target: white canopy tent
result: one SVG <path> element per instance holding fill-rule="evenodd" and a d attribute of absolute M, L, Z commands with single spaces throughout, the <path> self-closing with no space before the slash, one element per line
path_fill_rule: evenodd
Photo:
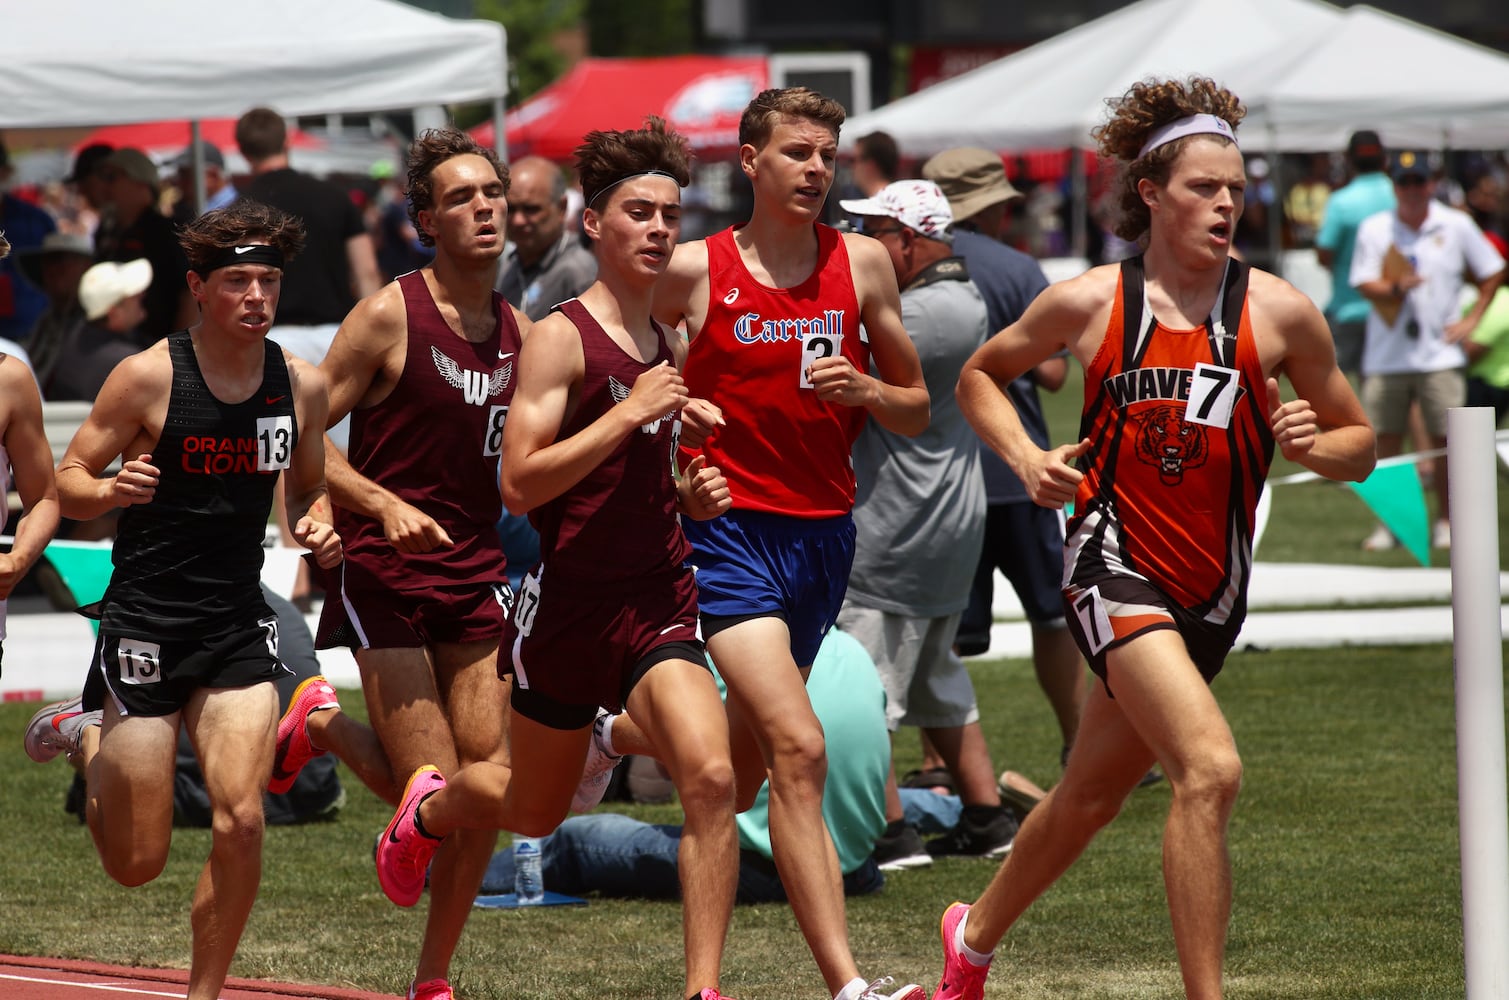
<path fill-rule="evenodd" d="M 252 106 L 269 106 L 288 116 L 383 110 L 492 99 L 500 106 L 507 89 L 504 29 L 496 22 L 454 20 L 390 0 L 263 0 L 251 6 L 206 4 L 190 0 L 139 0 L 127 3 L 103 3 L 98 0 L 8 0 L 0 38 L 0 128 L 88 125 L 237 116 Z"/>
<path fill-rule="evenodd" d="M 1249 84 L 1238 75 L 1228 83 L 1246 102 L 1250 112 L 1242 127 L 1249 144 L 1284 150 L 1333 150 L 1343 148 L 1351 131 L 1363 126 L 1378 130 L 1388 145 L 1430 148 L 1495 149 L 1509 145 L 1509 56 L 1368 6 L 1350 7 L 1338 25 L 1295 53 L 1287 63 L 1270 67 L 1266 80 Z"/>
<path fill-rule="evenodd" d="M 1142 0 L 962 75 L 942 82 L 847 121 L 842 134 L 846 144 L 875 129 L 890 132 L 907 155 L 924 155 L 959 144 L 996 149 L 1091 147 L 1090 131 L 1106 119 L 1106 99 L 1118 97 L 1139 78 L 1208 75 L 1224 83 L 1229 75 L 1257 79 L 1262 68 L 1288 61 L 1304 44 L 1325 38 L 1344 18 L 1340 9 L 1318 0 Z"/>

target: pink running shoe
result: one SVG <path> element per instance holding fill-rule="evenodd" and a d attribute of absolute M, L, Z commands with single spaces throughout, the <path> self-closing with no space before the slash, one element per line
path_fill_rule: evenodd
<path fill-rule="evenodd" d="M 375 861 L 380 885 L 390 900 L 400 907 L 412 907 L 417 903 L 423 892 L 429 862 L 442 841 L 426 835 L 417 828 L 417 811 L 422 801 L 430 794 L 443 788 L 446 783 L 438 769 L 429 764 L 416 770 L 409 780 L 397 811 L 385 830 L 378 844 Z"/>
<path fill-rule="evenodd" d="M 444 979 L 433 979 L 421 983 L 415 982 L 410 985 L 407 995 L 408 1000 L 455 1000 L 450 984 Z"/>
<path fill-rule="evenodd" d="M 971 907 L 957 900 L 946 909 L 941 921 L 941 934 L 943 943 L 945 967 L 940 981 L 932 1000 L 983 1000 L 985 982 L 990 966 L 978 966 L 968 961 L 956 945 L 956 931 Z"/>
<path fill-rule="evenodd" d="M 300 683 L 278 725 L 275 761 L 267 791 L 276 794 L 283 794 L 289 791 L 301 770 L 309 761 L 326 751 L 313 745 L 308 733 L 308 716 L 316 711 L 340 707 L 335 690 L 322 675 L 314 675 Z"/>

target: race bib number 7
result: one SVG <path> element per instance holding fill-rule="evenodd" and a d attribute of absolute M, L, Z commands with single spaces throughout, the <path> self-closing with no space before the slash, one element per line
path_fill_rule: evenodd
<path fill-rule="evenodd" d="M 1188 423 L 1202 424 L 1222 429 L 1229 427 L 1236 403 L 1241 391 L 1239 370 L 1203 363 L 1196 363 L 1191 381 L 1184 419 Z"/>

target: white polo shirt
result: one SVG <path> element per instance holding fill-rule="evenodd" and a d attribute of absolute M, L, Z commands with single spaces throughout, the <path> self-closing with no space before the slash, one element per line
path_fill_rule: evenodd
<path fill-rule="evenodd" d="M 1412 262 L 1425 283 L 1409 291 L 1394 324 L 1386 324 L 1375 308 L 1369 313 L 1361 367 L 1362 375 L 1429 372 L 1465 367 L 1467 357 L 1459 344 L 1446 344 L 1443 327 L 1460 316 L 1465 272 L 1481 280 L 1503 269 L 1505 261 L 1468 214 L 1432 200 L 1423 223 L 1417 231 L 1400 222 L 1395 211 L 1384 211 L 1366 218 L 1358 227 L 1349 280 L 1353 287 L 1382 277 L 1384 257 L 1391 245 Z"/>

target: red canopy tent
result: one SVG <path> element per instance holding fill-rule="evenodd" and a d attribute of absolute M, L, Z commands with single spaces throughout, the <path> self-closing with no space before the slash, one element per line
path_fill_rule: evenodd
<path fill-rule="evenodd" d="M 185 119 L 99 127 L 77 143 L 75 150 L 94 143 L 103 143 L 116 148 L 133 147 L 158 160 L 176 155 L 190 144 L 190 123 Z M 234 133 L 237 118 L 204 119 L 200 123 L 201 138 L 228 155 L 237 151 Z M 319 149 L 325 145 L 320 139 L 294 128 L 288 130 L 289 149 Z"/>
<path fill-rule="evenodd" d="M 560 162 L 568 161 L 586 132 L 595 129 L 631 129 L 641 126 L 646 115 L 659 115 L 688 139 L 695 150 L 736 148 L 739 117 L 750 100 L 770 84 L 766 58 L 689 55 L 658 58 L 612 59 L 583 59 L 563 76 L 510 112 L 505 119 L 509 158 L 533 154 Z M 473 128 L 470 133 L 483 145 L 494 145 L 494 124 L 487 122 Z"/>

